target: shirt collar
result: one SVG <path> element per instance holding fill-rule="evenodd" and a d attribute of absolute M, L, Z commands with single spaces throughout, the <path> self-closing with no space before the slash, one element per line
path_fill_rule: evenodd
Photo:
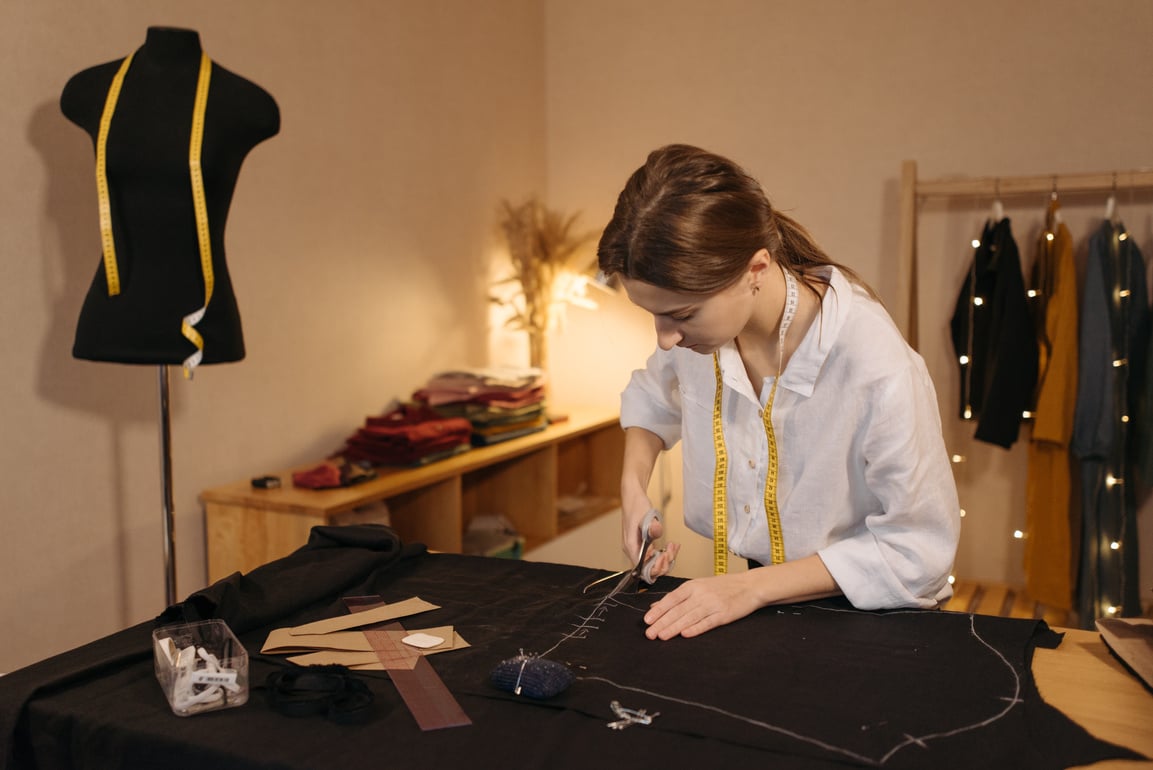
<path fill-rule="evenodd" d="M 830 281 L 822 301 L 821 309 L 790 359 L 780 382 L 780 386 L 805 397 L 812 395 L 820 371 L 831 351 L 848 316 L 854 295 L 854 288 L 848 279 L 835 267 L 829 266 L 819 270 Z M 720 358 L 725 384 L 732 389 L 754 401 L 758 401 L 747 376 L 734 340 L 721 347 Z"/>

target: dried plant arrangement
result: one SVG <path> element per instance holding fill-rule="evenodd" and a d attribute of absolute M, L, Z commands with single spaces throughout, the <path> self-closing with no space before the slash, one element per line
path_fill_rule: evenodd
<path fill-rule="evenodd" d="M 577 233 L 573 231 L 580 212 L 567 216 L 549 209 L 534 197 L 516 206 L 505 199 L 501 204 L 499 224 L 507 243 L 513 272 L 511 276 L 496 282 L 495 286 L 513 283 L 519 284 L 519 292 L 511 297 L 494 295 L 489 297 L 492 302 L 511 309 L 512 314 L 506 323 L 508 327 L 526 331 L 529 336 L 530 365 L 545 370 L 547 362 L 547 335 L 552 318 L 557 281 L 564 270 L 569 269 L 574 256 L 596 234 L 592 231 Z"/>

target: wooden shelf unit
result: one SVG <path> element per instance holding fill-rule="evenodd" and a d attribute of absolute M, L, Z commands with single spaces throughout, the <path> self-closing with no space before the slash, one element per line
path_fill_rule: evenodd
<path fill-rule="evenodd" d="M 377 479 L 345 488 L 314 490 L 292 487 L 291 470 L 278 473 L 282 486 L 276 489 L 255 489 L 247 479 L 202 491 L 200 496 L 205 512 L 208 579 L 211 583 L 236 571 L 244 572 L 288 554 L 305 543 L 312 526 L 347 523 L 359 510 L 382 501 L 388 506 L 390 524 L 406 542 L 422 542 L 435 551 L 461 552 L 463 535 L 474 515 L 503 514 L 524 537 L 528 551 L 574 527 L 619 506 L 619 480 L 625 438 L 615 413 L 587 409 L 568 412 L 568 418 L 538 433 L 470 451 L 419 468 L 381 468 Z M 558 499 L 590 501 L 577 515 L 558 516 Z"/>

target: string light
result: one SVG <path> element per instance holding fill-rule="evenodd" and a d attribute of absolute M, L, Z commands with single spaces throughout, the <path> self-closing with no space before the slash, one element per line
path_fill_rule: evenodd
<path fill-rule="evenodd" d="M 982 306 L 984 302 L 983 298 L 981 297 L 974 297 L 973 300 L 973 304 L 976 306 Z"/>
<path fill-rule="evenodd" d="M 1028 410 L 1024 410 L 1022 413 L 1022 418 L 1025 419 L 1030 419 L 1034 416 L 1032 412 Z"/>
<path fill-rule="evenodd" d="M 961 518 L 965 518 L 967 513 L 965 509 L 963 508 L 962 507 L 959 511 L 959 517 Z"/>
<path fill-rule="evenodd" d="M 959 363 L 962 365 L 967 365 L 969 362 L 969 357 L 966 355 L 961 355 L 959 358 Z"/>
<path fill-rule="evenodd" d="M 1118 237 L 1118 241 L 1123 241 L 1127 240 L 1128 236 L 1127 232 L 1121 232 Z"/>
<path fill-rule="evenodd" d="M 1114 615 L 1118 613 L 1121 608 L 1117 606 L 1112 605 L 1108 605 L 1105 610 L 1108 615 Z"/>
<path fill-rule="evenodd" d="M 975 249 L 980 247 L 980 241 L 977 239 L 973 239 L 971 242 L 972 247 Z"/>
<path fill-rule="evenodd" d="M 1047 241 L 1051 242 L 1053 241 L 1055 236 L 1052 232 L 1045 232 L 1045 237 Z"/>
<path fill-rule="evenodd" d="M 1129 416 L 1127 415 L 1122 415 L 1120 419 L 1121 419 L 1121 422 L 1125 423 L 1129 422 Z"/>
<path fill-rule="evenodd" d="M 947 579 L 948 583 L 951 585 L 955 584 L 956 579 L 954 575 L 950 574 Z"/>
<path fill-rule="evenodd" d="M 953 454 L 951 457 L 951 461 L 955 464 L 965 462 L 966 458 L 960 454 Z"/>
<path fill-rule="evenodd" d="M 1117 541 L 1112 541 L 1110 544 L 1110 549 L 1115 551 L 1120 549 L 1120 543 Z"/>
<path fill-rule="evenodd" d="M 1123 289 L 1119 291 L 1119 296 L 1122 298 L 1127 298 L 1131 295 L 1131 291 L 1128 289 Z"/>
<path fill-rule="evenodd" d="M 1028 298 L 1036 298 L 1038 295 L 1038 291 L 1034 289 L 1029 289 L 1026 293 Z"/>
<path fill-rule="evenodd" d="M 1013 531 L 1013 537 L 1020 540 L 1025 538 L 1025 533 L 1021 530 L 1018 529 Z"/>
<path fill-rule="evenodd" d="M 1113 368 L 1119 368 L 1126 365 L 1128 362 L 1126 358 L 1122 358 L 1120 359 L 1115 359 L 1113 362 Z"/>
<path fill-rule="evenodd" d="M 968 420 L 972 419 L 972 412 L 971 407 L 967 405 L 964 410 L 963 415 L 963 419 Z"/>
<path fill-rule="evenodd" d="M 1107 488 L 1111 488 L 1117 485 L 1123 485 L 1124 481 L 1122 479 L 1115 477 L 1110 473 L 1107 473 L 1105 479 L 1105 484 Z"/>

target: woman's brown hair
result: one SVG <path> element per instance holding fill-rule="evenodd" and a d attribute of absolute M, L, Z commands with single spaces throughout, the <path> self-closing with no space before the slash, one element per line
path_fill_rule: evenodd
<path fill-rule="evenodd" d="M 820 267 L 832 265 L 873 294 L 855 272 L 831 260 L 802 225 L 772 207 L 759 183 L 731 160 L 692 146 L 680 144 L 665 146 L 650 153 L 645 164 L 632 174 L 619 196 L 614 213 L 601 238 L 598 248 L 599 269 L 608 276 L 619 275 L 674 291 L 691 294 L 712 294 L 729 286 L 744 273 L 752 256 L 762 248 L 810 288 L 828 282 Z"/>

